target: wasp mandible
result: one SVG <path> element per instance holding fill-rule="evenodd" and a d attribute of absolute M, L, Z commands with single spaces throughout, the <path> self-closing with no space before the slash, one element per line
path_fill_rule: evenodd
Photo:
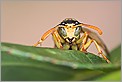
<path fill-rule="evenodd" d="M 78 22 L 76 19 L 71 18 L 68 18 L 64 19 L 61 23 L 47 31 L 48 32 L 45 32 L 38 42 L 35 44 L 34 45 L 34 46 L 38 46 L 37 45 L 42 43 L 51 33 L 55 44 L 55 47 L 62 49 L 73 50 L 78 50 L 82 52 L 87 52 L 87 50 L 91 44 L 92 43 L 94 43 L 98 51 L 98 54 L 102 56 L 106 61 L 107 63 L 111 63 L 110 62 L 108 59 L 103 53 L 101 49 L 101 48 L 107 53 L 105 54 L 109 54 L 108 50 L 105 44 L 104 43 L 99 37 L 96 33 L 88 29 L 89 28 L 96 30 L 101 36 L 102 32 L 98 27 L 91 25 Z"/>

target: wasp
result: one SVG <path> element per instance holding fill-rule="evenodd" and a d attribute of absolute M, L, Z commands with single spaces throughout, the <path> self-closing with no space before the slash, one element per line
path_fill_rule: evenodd
<path fill-rule="evenodd" d="M 61 23 L 47 31 L 48 32 L 45 32 L 38 42 L 33 45 L 34 46 L 36 47 L 37 45 L 42 43 L 51 33 L 52 35 L 56 49 L 57 48 L 69 50 L 79 50 L 79 51 L 87 53 L 87 50 L 91 44 L 92 43 L 94 43 L 96 47 L 97 51 L 98 49 L 98 54 L 102 56 L 106 61 L 107 63 L 111 63 L 110 62 L 107 57 L 106 57 L 102 51 L 102 49 L 107 53 L 105 54 L 109 54 L 108 50 L 106 46 L 102 40 L 101 37 L 100 39 L 97 33 L 93 32 L 94 31 L 87 29 L 90 28 L 97 31 L 99 34 L 100 35 L 102 35 L 102 31 L 97 27 L 92 25 L 81 23 L 75 19 L 71 18 L 68 18 L 64 19 Z"/>

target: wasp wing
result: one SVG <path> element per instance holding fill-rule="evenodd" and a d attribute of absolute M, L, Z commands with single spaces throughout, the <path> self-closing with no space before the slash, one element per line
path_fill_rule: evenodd
<path fill-rule="evenodd" d="M 109 51 L 107 47 L 103 41 L 98 35 L 98 34 L 86 28 L 82 28 L 82 29 L 84 32 L 88 32 L 89 33 L 88 37 L 97 41 L 98 45 L 104 50 L 107 55 L 111 55 L 109 53 Z"/>

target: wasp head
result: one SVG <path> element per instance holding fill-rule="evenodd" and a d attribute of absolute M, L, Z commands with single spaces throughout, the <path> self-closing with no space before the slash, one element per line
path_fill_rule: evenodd
<path fill-rule="evenodd" d="M 59 35 L 69 43 L 73 43 L 74 42 L 80 37 L 80 34 L 82 27 L 78 24 L 82 24 L 76 20 L 71 18 L 66 18 L 68 19 L 63 20 L 59 25 L 58 31 Z"/>

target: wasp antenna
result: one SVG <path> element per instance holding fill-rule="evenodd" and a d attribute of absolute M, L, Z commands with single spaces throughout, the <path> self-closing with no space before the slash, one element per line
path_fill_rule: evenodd
<path fill-rule="evenodd" d="M 103 31 L 98 28 L 98 27 L 86 24 L 83 24 L 82 22 L 81 26 L 85 26 L 89 28 L 91 28 L 97 31 L 98 31 L 98 32 L 101 36 L 102 32 Z"/>

